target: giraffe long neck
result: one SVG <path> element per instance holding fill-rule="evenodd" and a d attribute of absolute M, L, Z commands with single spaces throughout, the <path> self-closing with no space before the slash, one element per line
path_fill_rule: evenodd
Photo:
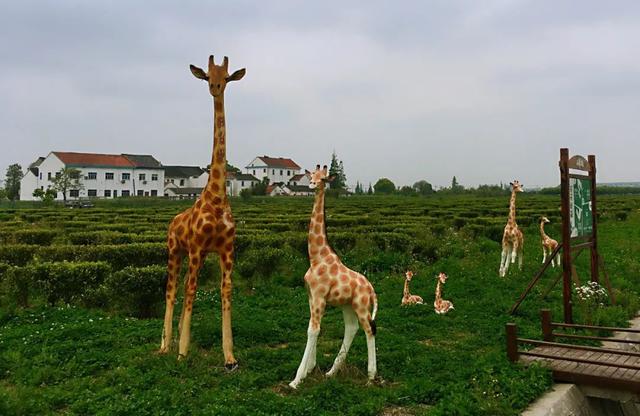
<path fill-rule="evenodd" d="M 441 282 L 438 278 L 435 294 L 435 299 L 437 300 L 441 300 Z"/>
<path fill-rule="evenodd" d="M 213 149 L 208 180 L 207 184 L 203 192 L 203 196 L 207 197 L 219 196 L 222 200 L 226 199 L 226 132 L 225 123 L 224 100 L 224 95 L 213 98 L 214 105 L 213 120 L 214 124 L 213 145 Z M 208 190 L 210 194 L 206 194 Z"/>
<path fill-rule="evenodd" d="M 516 192 L 514 189 L 511 194 L 509 212 L 508 223 L 516 224 L 516 220 Z"/>
<path fill-rule="evenodd" d="M 316 191 L 314 204 L 309 227 L 308 251 L 310 259 L 318 257 L 321 250 L 324 246 L 328 246 L 328 243 L 326 235 L 325 210 L 324 201 L 324 196 L 325 192 L 323 184 L 319 184 Z"/>
<path fill-rule="evenodd" d="M 405 279 L 404 289 L 403 291 L 403 295 L 404 297 L 408 297 L 410 295 L 409 286 L 409 280 L 407 279 Z"/>
<path fill-rule="evenodd" d="M 541 221 L 540 224 L 540 232 L 543 240 L 548 237 L 547 236 L 544 230 L 544 222 Z"/>

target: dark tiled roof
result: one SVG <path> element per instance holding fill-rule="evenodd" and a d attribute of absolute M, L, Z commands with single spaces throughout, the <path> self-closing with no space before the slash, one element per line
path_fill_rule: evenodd
<path fill-rule="evenodd" d="M 297 169 L 301 169 L 292 159 L 286 158 L 275 158 L 269 157 L 265 155 L 257 157 L 262 160 L 268 167 L 275 168 Z"/>
<path fill-rule="evenodd" d="M 198 177 L 206 171 L 200 167 L 194 166 L 182 166 L 174 165 L 172 166 L 163 166 L 165 173 L 165 177 L 174 178 L 181 178 Z"/>
<path fill-rule="evenodd" d="M 170 188 L 166 191 L 170 191 L 176 194 L 181 195 L 201 194 L 204 188 L 194 187 L 190 187 L 188 188 Z"/>
<path fill-rule="evenodd" d="M 296 192 L 316 192 L 309 187 L 310 186 L 299 185 L 287 185 L 287 186 L 291 191 Z"/>
<path fill-rule="evenodd" d="M 259 179 L 258 179 L 254 176 L 250 174 L 245 174 L 239 173 L 241 174 L 235 174 L 234 177 L 237 180 L 254 181 L 259 182 Z"/>
<path fill-rule="evenodd" d="M 37 176 L 39 172 L 39 167 L 41 163 L 45 160 L 45 157 L 39 157 L 38 159 L 29 165 L 28 170 L 30 170 L 33 174 Z"/>
<path fill-rule="evenodd" d="M 298 174 L 291 177 L 290 181 L 296 182 L 300 180 L 305 177 L 305 174 Z"/>
<path fill-rule="evenodd" d="M 132 162 L 135 167 L 148 168 L 162 168 L 162 164 L 151 155 L 141 155 L 125 154 L 121 154 L 126 158 Z"/>

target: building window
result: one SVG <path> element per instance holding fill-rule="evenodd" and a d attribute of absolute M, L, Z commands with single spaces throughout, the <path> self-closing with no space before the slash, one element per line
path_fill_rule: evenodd
<path fill-rule="evenodd" d="M 47 179 L 50 181 L 52 178 L 51 172 L 48 172 Z"/>
<path fill-rule="evenodd" d="M 79 197 L 79 190 L 77 189 L 71 189 L 69 192 L 69 196 L 72 197 Z"/>
<path fill-rule="evenodd" d="M 174 179 L 170 179 L 170 183 L 174 184 L 172 183 L 174 183 Z"/>
<path fill-rule="evenodd" d="M 121 179 L 125 181 L 128 180 L 130 180 L 130 173 L 122 173 Z M 124 194 L 123 195 L 124 197 Z"/>
<path fill-rule="evenodd" d="M 97 178 L 97 172 L 88 172 L 87 177 L 87 179 L 92 180 L 96 180 Z"/>
<path fill-rule="evenodd" d="M 117 190 L 113 190 L 113 196 L 115 199 L 118 195 L 118 191 Z"/>
<path fill-rule="evenodd" d="M 241 181 L 241 186 L 244 187 L 244 181 Z"/>
<path fill-rule="evenodd" d="M 186 180 L 182 179 L 180 181 L 180 186 L 184 186 L 185 181 Z"/>
<path fill-rule="evenodd" d="M 280 176 L 284 175 L 283 174 L 283 170 L 280 170 Z"/>
<path fill-rule="evenodd" d="M 253 175 L 256 175 L 256 171 L 254 168 L 252 172 L 253 172 Z"/>
<path fill-rule="evenodd" d="M 231 183 L 228 179 L 226 182 L 226 186 L 231 186 Z"/>
<path fill-rule="evenodd" d="M 40 172 L 39 175 L 39 179 L 42 180 L 42 172 Z"/>
<path fill-rule="evenodd" d="M 74 170 L 69 174 L 70 178 L 75 179 L 79 179 L 80 177 L 80 171 L 78 170 Z"/>
<path fill-rule="evenodd" d="M 109 198 L 111 197 L 111 190 L 104 190 L 104 197 Z"/>
<path fill-rule="evenodd" d="M 129 197 L 130 195 L 130 191 L 128 190 L 123 190 L 122 193 L 122 197 Z"/>
<path fill-rule="evenodd" d="M 146 179 L 146 174 L 142 173 L 140 174 L 139 175 L 139 180 L 141 181 L 145 181 Z"/>
<path fill-rule="evenodd" d="M 142 190 L 138 190 L 137 192 L 137 196 L 143 196 L 144 191 Z"/>
<path fill-rule="evenodd" d="M 152 190 L 151 192 L 151 196 L 153 197 L 157 196 L 158 193 L 157 190 Z"/>
<path fill-rule="evenodd" d="M 59 178 L 61 174 L 61 171 L 60 173 L 59 171 L 55 173 L 55 178 Z"/>
<path fill-rule="evenodd" d="M 275 175 L 275 169 L 272 169 L 272 175 Z"/>
<path fill-rule="evenodd" d="M 158 179 L 158 174 L 152 174 L 151 176 L 151 180 L 153 181 L 157 181 Z"/>
<path fill-rule="evenodd" d="M 145 191 L 144 194 L 145 197 L 148 197 L 149 195 L 149 191 Z"/>
<path fill-rule="evenodd" d="M 263 169 L 263 173 L 267 173 L 267 169 L 265 169 L 267 168 Z"/>
<path fill-rule="evenodd" d="M 105 175 L 105 180 L 113 180 L 114 178 L 114 173 L 112 172 L 106 172 Z"/>
<path fill-rule="evenodd" d="M 291 176 L 291 171 L 289 170 L 287 170 L 287 176 Z"/>
<path fill-rule="evenodd" d="M 97 190 L 95 189 L 89 189 L 87 192 L 88 197 L 97 197 Z"/>

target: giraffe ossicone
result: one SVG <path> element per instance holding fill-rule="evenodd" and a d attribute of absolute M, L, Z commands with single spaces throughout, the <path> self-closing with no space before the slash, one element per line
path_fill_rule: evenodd
<path fill-rule="evenodd" d="M 448 277 L 446 274 L 441 272 L 437 277 L 437 282 L 435 294 L 434 309 L 437 314 L 444 314 L 448 312 L 453 309 L 455 309 L 451 301 L 442 299 L 442 285 L 445 284 Z"/>
<path fill-rule="evenodd" d="M 228 82 L 240 80 L 245 74 L 245 69 L 236 71 L 230 76 L 228 72 L 228 58 L 224 56 L 223 65 L 216 65 L 211 54 L 207 72 L 191 64 L 190 69 L 194 77 L 207 81 L 210 94 L 213 98 L 214 114 L 213 148 L 208 181 L 200 196 L 192 206 L 174 217 L 169 227 L 167 240 L 168 254 L 168 277 L 166 287 L 166 306 L 160 353 L 167 353 L 171 347 L 173 312 L 182 259 L 188 255 L 188 270 L 185 280 L 184 299 L 179 324 L 179 357 L 185 357 L 189 350 L 191 317 L 199 272 L 207 255 L 215 251 L 219 256 L 221 275 L 222 325 L 222 342 L 226 369 L 231 370 L 237 368 L 237 361 L 233 354 L 233 344 L 231 322 L 231 278 L 234 260 L 235 225 L 226 193 L 226 139 L 224 108 L 224 92 Z"/>
<path fill-rule="evenodd" d="M 326 232 L 324 199 L 326 182 L 330 182 L 326 164 L 322 169 L 318 164 L 315 171 L 311 173 L 310 188 L 315 189 L 315 198 L 309 226 L 308 247 L 310 266 L 304 277 L 309 297 L 310 318 L 307 333 L 307 341 L 304 353 L 294 379 L 289 386 L 295 389 L 316 365 L 316 347 L 322 318 L 327 304 L 342 308 L 345 327 L 343 343 L 331 368 L 325 375 L 334 376 L 344 363 L 359 324 L 366 334 L 368 354 L 368 377 L 371 382 L 377 375 L 375 341 L 376 329 L 375 320 L 378 304 L 376 295 L 372 285 L 363 275 L 347 268 L 328 244 Z"/>
<path fill-rule="evenodd" d="M 516 180 L 510 183 L 512 189 L 511 192 L 509 212 L 508 220 L 504 230 L 502 241 L 502 250 L 500 267 L 499 272 L 500 277 L 504 277 L 508 270 L 510 263 L 515 263 L 517 257 L 519 269 L 522 269 L 523 255 L 523 234 L 516 222 L 516 214 L 515 210 L 516 204 L 516 194 L 523 191 L 523 185 Z"/>
<path fill-rule="evenodd" d="M 405 276 L 405 280 L 401 305 L 404 306 L 416 304 L 423 304 L 423 298 L 417 295 L 410 295 L 409 284 L 413 277 L 414 273 L 411 271 L 406 271 Z"/>

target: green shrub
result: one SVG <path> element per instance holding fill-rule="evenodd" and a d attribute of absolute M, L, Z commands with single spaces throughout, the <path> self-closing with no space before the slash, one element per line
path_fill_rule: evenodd
<path fill-rule="evenodd" d="M 88 245 L 111 244 L 121 244 L 130 243 L 133 241 L 132 234 L 125 234 L 113 231 L 84 231 L 78 232 L 69 233 L 67 237 L 72 244 L 79 245 Z"/>
<path fill-rule="evenodd" d="M 26 268 L 29 272 L 33 271 L 34 284 L 38 286 L 41 292 L 50 304 L 54 305 L 60 301 L 67 303 L 88 306 L 99 306 L 101 302 L 98 288 L 105 280 L 111 271 L 110 265 L 104 262 L 82 262 L 70 263 L 65 261 L 57 263 L 40 263 Z"/>
<path fill-rule="evenodd" d="M 0 262 L 2 262 L 16 266 L 22 266 L 28 263 L 33 257 L 38 248 L 37 246 L 22 244 L 6 244 L 4 245 L 0 245 Z"/>
<path fill-rule="evenodd" d="M 106 280 L 104 284 L 104 289 L 109 301 L 109 306 L 114 310 L 142 318 L 147 318 L 160 316 L 161 312 L 161 307 L 164 303 L 165 298 L 166 276 L 166 267 L 155 265 L 146 267 L 127 267 L 110 275 Z"/>
<path fill-rule="evenodd" d="M 285 250 L 271 247 L 265 247 L 260 249 L 250 249 L 246 251 L 237 264 L 237 270 L 240 275 L 250 283 L 256 278 L 267 279 L 276 271 L 285 255 Z"/>

